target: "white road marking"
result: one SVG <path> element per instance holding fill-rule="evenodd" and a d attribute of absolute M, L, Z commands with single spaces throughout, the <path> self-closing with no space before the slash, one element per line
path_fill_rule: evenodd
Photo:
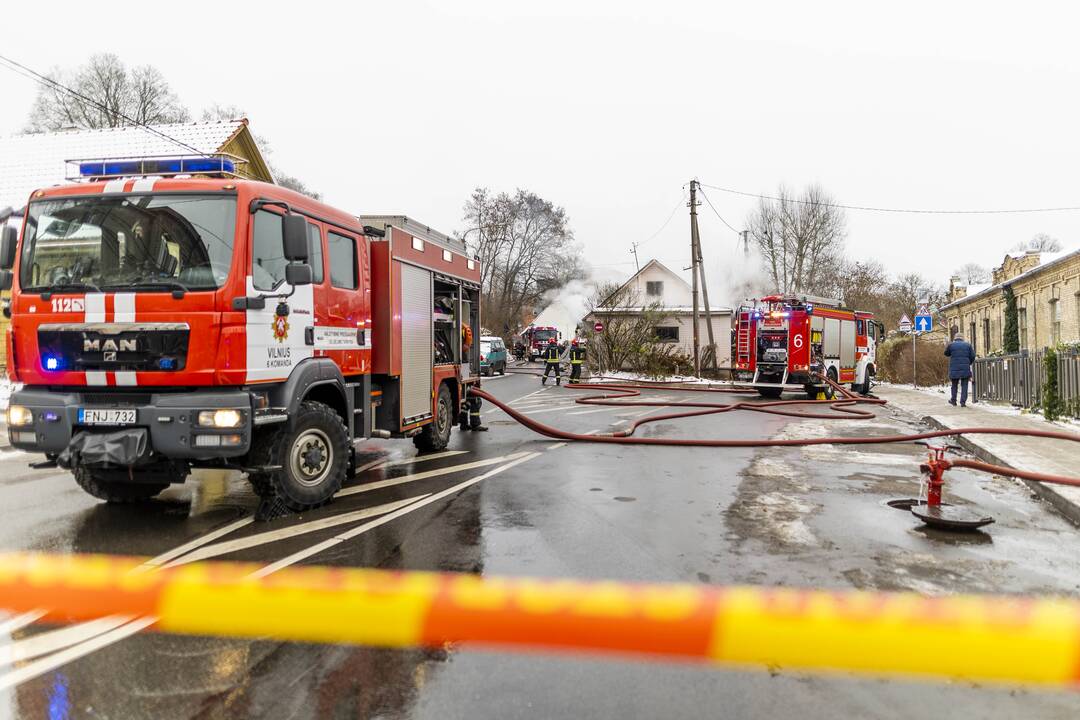
<path fill-rule="evenodd" d="M 569 443 L 565 442 L 560 442 L 551 445 L 546 448 L 548 451 L 560 448 L 565 446 Z"/>
<path fill-rule="evenodd" d="M 205 546 L 164 566 L 169 568 L 248 549 L 287 539 L 394 511 L 429 495 L 425 494 L 415 497 L 328 517 L 275 530 Z"/>
<path fill-rule="evenodd" d="M 364 484 L 348 488 L 338 493 L 337 497 L 355 494 L 431 478 L 494 464 L 518 458 L 524 453 L 518 453 L 486 459 L 469 463 L 441 468 Z"/>
<path fill-rule="evenodd" d="M 32 610 L 12 617 L 0 624 L 0 635 L 8 635 L 35 622 L 46 614 L 45 611 L 37 610 Z"/>
<path fill-rule="evenodd" d="M 364 524 L 277 561 L 251 574 L 251 578 L 260 578 L 320 553 L 345 541 L 358 536 L 391 521 L 458 492 L 520 464 L 539 456 L 540 452 L 531 452 L 480 475 L 452 486 L 446 489 L 371 522 Z"/>
<path fill-rule="evenodd" d="M 97 637 L 22 666 L 17 669 L 0 676 L 0 690 L 9 688 L 33 679 L 52 670 L 133 635 L 151 625 L 157 620 L 153 617 L 135 618 L 129 623 Z"/>
<path fill-rule="evenodd" d="M 612 406 L 596 409 L 567 413 L 568 416 L 573 416 L 584 415 L 602 412 L 612 412 L 619 409 L 618 407 Z"/>
<path fill-rule="evenodd" d="M 374 467 L 388 467 L 412 464 L 464 454 L 471 452 L 467 450 L 451 450 L 427 455 L 420 455 L 393 460 L 385 461 Z"/>
<path fill-rule="evenodd" d="M 196 538 L 191 541 L 159 555 L 146 561 L 138 569 L 147 569 L 163 565 L 179 556 L 196 549 L 245 526 L 253 522 L 253 516 L 248 516 Z"/>
<path fill-rule="evenodd" d="M 38 634 L 0 647 L 0 663 L 7 665 L 35 658 L 88 640 L 125 624 L 132 619 L 127 616 L 111 616 L 60 628 L 55 630 Z"/>

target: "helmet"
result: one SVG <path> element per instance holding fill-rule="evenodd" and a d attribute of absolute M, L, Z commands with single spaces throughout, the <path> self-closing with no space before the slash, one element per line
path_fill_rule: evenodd
<path fill-rule="evenodd" d="M 557 344 L 557 341 L 555 337 L 551 337 L 549 340 L 549 344 Z"/>
<path fill-rule="evenodd" d="M 576 347 L 579 343 L 579 340 L 576 338 L 575 337 L 572 341 L 572 345 Z"/>

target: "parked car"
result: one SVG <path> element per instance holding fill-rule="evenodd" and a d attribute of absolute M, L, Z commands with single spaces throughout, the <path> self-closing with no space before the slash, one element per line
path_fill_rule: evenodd
<path fill-rule="evenodd" d="M 494 336 L 482 336 L 480 344 L 481 375 L 505 374 L 508 360 L 508 352 L 502 338 Z"/>

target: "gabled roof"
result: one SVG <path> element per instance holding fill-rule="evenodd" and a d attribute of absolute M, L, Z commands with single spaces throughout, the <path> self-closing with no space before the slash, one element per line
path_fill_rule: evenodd
<path fill-rule="evenodd" d="M 221 152 L 237 137 L 247 132 L 247 119 L 160 125 L 152 128 L 184 144 L 173 142 L 145 128 L 136 126 L 90 130 L 72 130 L 56 132 L 23 134 L 0 139 L 0 208 L 5 206 L 22 207 L 33 190 L 66 182 L 69 171 L 65 161 L 79 159 L 181 155 L 195 154 L 193 149 L 206 154 Z M 251 160 L 265 166 L 261 155 Z"/>
<path fill-rule="evenodd" d="M 647 270 L 651 267 L 656 266 L 674 278 L 684 286 L 688 290 L 690 290 L 690 286 L 685 279 L 655 259 L 651 259 L 639 270 L 626 281 L 617 288 L 609 297 L 614 296 L 621 292 Z"/>
<path fill-rule="evenodd" d="M 1012 284 L 1020 280 L 1029 278 L 1056 266 L 1063 261 L 1080 254 L 1080 248 L 1057 253 L 1044 253 L 1042 262 L 1026 271 L 997 284 L 982 284 L 969 286 L 965 296 L 942 306 L 939 311 L 945 310 L 989 294 L 1003 291 L 1004 287 Z"/>

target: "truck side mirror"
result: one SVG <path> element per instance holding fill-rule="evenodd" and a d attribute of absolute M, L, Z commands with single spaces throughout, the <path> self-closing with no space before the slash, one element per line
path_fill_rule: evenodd
<path fill-rule="evenodd" d="M 11 289 L 13 284 L 13 272 L 9 269 L 0 270 L 0 291 L 6 291 Z"/>
<path fill-rule="evenodd" d="M 18 232 L 14 226 L 5 224 L 0 232 L 0 269 L 10 270 L 14 265 L 16 255 Z"/>
<path fill-rule="evenodd" d="M 307 222 L 303 216 L 296 214 L 288 214 L 283 217 L 283 254 L 286 260 L 291 261 L 306 262 L 309 258 Z"/>
<path fill-rule="evenodd" d="M 313 284 L 313 271 L 311 266 L 307 264 L 291 263 L 285 266 L 285 279 L 288 284 L 294 286 Z"/>

